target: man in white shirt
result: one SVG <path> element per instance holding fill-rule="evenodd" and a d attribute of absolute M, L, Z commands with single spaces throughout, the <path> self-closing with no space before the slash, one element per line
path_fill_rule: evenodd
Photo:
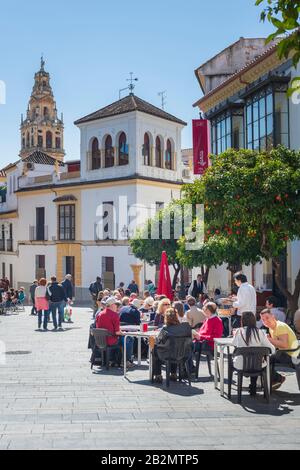
<path fill-rule="evenodd" d="M 244 312 L 252 312 L 256 316 L 257 304 L 257 296 L 256 291 L 253 286 L 249 284 L 246 276 L 242 273 L 237 273 L 234 277 L 235 283 L 239 289 L 237 295 L 237 300 L 233 303 L 233 307 L 237 309 L 237 313 L 238 317 L 241 317 Z M 237 320 L 235 327 L 239 327 L 237 323 L 240 323 L 240 318 L 238 322 Z"/>

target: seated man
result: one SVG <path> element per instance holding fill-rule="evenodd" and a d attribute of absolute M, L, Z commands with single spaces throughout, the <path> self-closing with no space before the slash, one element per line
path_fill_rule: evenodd
<path fill-rule="evenodd" d="M 189 297 L 187 303 L 189 307 L 189 311 L 186 314 L 186 318 L 191 327 L 194 328 L 202 326 L 202 325 L 206 319 L 203 310 L 199 309 L 196 305 L 196 299 L 193 297 Z"/>
<path fill-rule="evenodd" d="M 272 388 L 277 391 L 285 381 L 286 378 L 275 372 L 275 364 L 282 364 L 289 367 L 293 367 L 292 359 L 299 357 L 299 351 L 291 352 L 285 352 L 285 350 L 290 350 L 297 349 L 299 344 L 295 334 L 290 327 L 286 324 L 277 320 L 271 310 L 266 309 L 261 312 L 261 318 L 265 327 L 269 329 L 270 335 L 268 338 L 270 342 L 277 350 L 276 354 L 272 356 L 271 360 L 272 370 Z"/>
<path fill-rule="evenodd" d="M 269 309 L 277 320 L 281 322 L 286 323 L 286 316 L 284 312 L 280 309 L 278 308 L 279 304 L 278 299 L 274 296 L 270 296 L 266 301 L 266 309 Z"/>
<path fill-rule="evenodd" d="M 110 297 L 105 301 L 106 308 L 100 313 L 98 315 L 96 319 L 96 328 L 102 328 L 107 330 L 115 336 L 107 338 L 107 343 L 109 346 L 118 344 L 123 348 L 124 337 L 123 339 L 124 334 L 120 331 L 120 317 L 118 311 L 121 304 L 115 297 Z M 132 338 L 127 338 L 126 347 L 127 345 L 127 356 L 126 358 L 127 368 L 131 368 L 134 366 L 131 362 L 132 348 L 130 348 L 132 340 Z"/>
<path fill-rule="evenodd" d="M 194 333 L 194 339 L 196 339 L 195 347 L 194 348 L 195 352 L 209 352 L 213 353 L 214 349 L 214 339 L 222 338 L 223 334 L 223 325 L 222 320 L 218 317 L 217 312 L 217 306 L 214 302 L 209 302 L 204 306 L 203 311 L 206 319 L 203 325 L 200 330 Z"/>
<path fill-rule="evenodd" d="M 141 314 L 139 310 L 141 308 L 142 302 L 138 299 L 134 299 L 131 304 L 127 306 L 123 306 L 120 311 L 120 322 L 127 325 L 140 325 L 141 323 Z"/>

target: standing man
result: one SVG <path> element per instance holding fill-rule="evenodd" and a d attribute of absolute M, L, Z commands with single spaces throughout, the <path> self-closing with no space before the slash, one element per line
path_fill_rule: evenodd
<path fill-rule="evenodd" d="M 206 286 L 202 275 L 198 275 L 197 278 L 197 280 L 193 281 L 189 289 L 188 294 L 190 296 L 191 296 L 196 299 L 199 299 L 199 296 L 203 294 L 207 294 L 207 286 Z"/>
<path fill-rule="evenodd" d="M 253 286 L 249 284 L 246 276 L 242 273 L 237 273 L 234 277 L 235 284 L 239 288 L 236 299 L 232 306 L 237 309 L 237 315 L 233 319 L 233 328 L 241 328 L 241 317 L 244 312 L 251 312 L 256 316 L 257 304 L 257 296 L 256 291 Z"/>
<path fill-rule="evenodd" d="M 68 300 L 66 296 L 65 291 L 62 285 L 57 282 L 57 279 L 54 275 L 51 279 L 51 282 L 48 287 L 48 293 L 50 300 L 50 310 L 52 314 L 53 323 L 55 331 L 57 328 L 62 329 L 62 325 L 64 318 L 64 305 Z M 57 311 L 58 313 L 58 323 L 57 320 Z"/>
<path fill-rule="evenodd" d="M 37 315 L 37 310 L 35 304 L 35 292 L 38 286 L 38 282 L 39 281 L 35 280 L 30 287 L 29 292 L 30 290 L 30 295 L 32 304 L 33 306 L 32 305 L 31 315 Z"/>
<path fill-rule="evenodd" d="M 139 288 L 134 279 L 128 287 L 128 290 L 130 290 L 131 294 L 137 294 L 138 297 L 139 293 Z"/>
<path fill-rule="evenodd" d="M 64 288 L 67 299 L 68 304 L 71 305 L 74 300 L 74 287 L 72 281 L 72 275 L 68 274 L 65 276 L 65 280 L 62 283 L 63 288 Z M 68 322 L 71 323 L 72 323 L 71 317 L 69 316 Z M 65 303 L 64 306 L 64 310 L 66 306 L 66 304 Z"/>
<path fill-rule="evenodd" d="M 92 283 L 89 288 L 89 290 L 93 300 L 94 318 L 98 309 L 97 299 L 98 297 L 99 292 L 103 291 L 103 287 L 101 278 L 99 276 L 96 278 L 96 282 Z"/>

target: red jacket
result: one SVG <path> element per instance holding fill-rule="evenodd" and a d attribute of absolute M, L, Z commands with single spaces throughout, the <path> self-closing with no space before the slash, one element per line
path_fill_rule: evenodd
<path fill-rule="evenodd" d="M 115 312 L 108 308 L 107 308 L 97 316 L 96 323 L 96 328 L 109 330 L 108 331 L 114 335 L 113 337 L 107 337 L 107 345 L 109 346 L 116 345 L 118 342 L 118 336 L 116 336 L 115 337 L 116 333 L 120 331 L 120 322 L 119 315 Z"/>
<path fill-rule="evenodd" d="M 198 333 L 200 337 L 200 341 L 207 341 L 209 346 L 213 349 L 214 349 L 214 339 L 221 338 L 222 338 L 223 334 L 223 324 L 221 319 L 217 316 L 213 316 L 205 321 Z"/>

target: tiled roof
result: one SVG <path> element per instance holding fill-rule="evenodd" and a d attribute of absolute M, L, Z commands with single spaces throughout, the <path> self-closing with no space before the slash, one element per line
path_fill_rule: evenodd
<path fill-rule="evenodd" d="M 237 77 L 242 76 L 245 72 L 249 70 L 257 64 L 276 51 L 278 44 L 279 43 L 275 43 L 264 51 L 264 52 L 248 63 L 235 73 L 228 78 L 215 88 L 213 89 L 202 98 L 196 102 L 193 106 L 196 107 L 198 106 L 208 98 L 231 82 L 235 80 Z"/>
<path fill-rule="evenodd" d="M 4 170 L 0 170 L 0 177 L 6 177 L 6 172 Z"/>
<path fill-rule="evenodd" d="M 64 166 L 64 162 L 59 161 L 45 153 L 40 151 L 35 151 L 35 152 L 28 156 L 27 158 L 23 159 L 23 162 L 28 163 L 34 163 L 46 165 L 55 165 L 56 161 L 58 161 L 59 166 Z"/>
<path fill-rule="evenodd" d="M 76 121 L 75 124 L 76 125 L 96 120 L 119 115 L 135 111 L 139 111 L 148 114 L 167 120 L 178 123 L 182 125 L 187 125 L 185 122 L 166 112 L 161 109 L 156 107 L 149 103 L 134 95 L 130 95 L 93 113 Z"/>

